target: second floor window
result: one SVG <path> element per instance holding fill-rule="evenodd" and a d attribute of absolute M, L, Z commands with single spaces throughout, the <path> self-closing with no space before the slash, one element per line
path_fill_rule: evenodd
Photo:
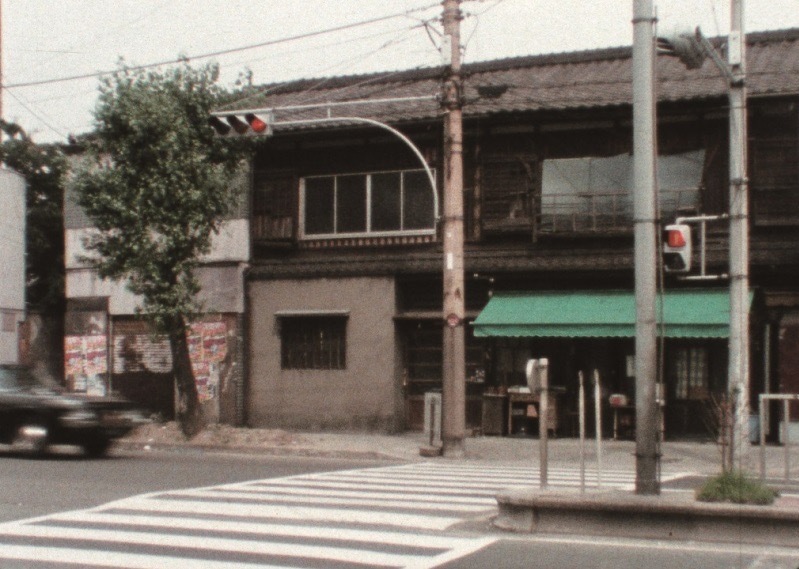
<path fill-rule="evenodd" d="M 609 157 L 591 157 L 560 159 L 548 159 L 544 161 L 540 211 L 543 231 L 574 231 L 628 228 L 632 226 L 633 206 L 633 157 L 628 154 Z M 659 206 L 662 219 L 672 219 L 678 215 L 693 215 L 700 211 L 700 189 L 704 174 L 705 152 L 700 150 L 672 155 L 662 155 L 658 157 L 658 178 Z"/>
<path fill-rule="evenodd" d="M 434 231 L 435 212 L 431 185 L 425 170 L 405 170 L 401 171 L 307 177 L 302 180 L 301 191 L 302 232 L 305 237 L 337 237 L 374 234 L 387 234 L 404 233 L 427 234 Z"/>

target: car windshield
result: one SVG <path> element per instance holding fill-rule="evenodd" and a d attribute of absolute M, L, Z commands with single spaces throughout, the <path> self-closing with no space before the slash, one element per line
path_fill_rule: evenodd
<path fill-rule="evenodd" d="M 24 367 L 13 367 L 0 366 L 0 389 L 22 389 L 38 387 L 44 387 L 43 383 L 37 379 L 35 375 L 28 369 Z"/>

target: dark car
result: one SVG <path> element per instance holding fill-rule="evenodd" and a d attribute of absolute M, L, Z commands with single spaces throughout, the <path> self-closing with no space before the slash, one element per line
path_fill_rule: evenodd
<path fill-rule="evenodd" d="M 82 447 L 88 456 L 101 456 L 105 454 L 112 442 L 146 421 L 141 413 L 127 400 L 116 397 L 92 397 L 66 392 L 62 389 L 41 380 L 27 367 L 15 365 L 0 365 L 0 443 L 11 445 L 15 451 L 37 454 L 44 454 L 50 445 L 76 445 Z"/>

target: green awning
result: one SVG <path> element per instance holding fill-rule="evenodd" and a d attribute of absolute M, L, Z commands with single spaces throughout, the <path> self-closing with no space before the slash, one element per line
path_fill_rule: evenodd
<path fill-rule="evenodd" d="M 635 337 L 635 301 L 633 291 L 583 291 L 575 292 L 496 292 L 473 324 L 475 336 L 482 337 L 603 337 L 630 338 Z M 674 290 L 656 298 L 663 306 L 656 309 L 659 332 L 670 338 L 728 338 L 730 307 L 728 290 Z"/>

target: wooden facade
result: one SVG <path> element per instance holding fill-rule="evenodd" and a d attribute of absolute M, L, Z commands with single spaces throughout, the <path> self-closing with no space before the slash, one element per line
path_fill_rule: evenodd
<path fill-rule="evenodd" d="M 597 290 L 633 288 L 633 233 L 631 188 L 625 176 L 632 146 L 632 109 L 624 95 L 608 102 L 601 95 L 571 105 L 535 102 L 536 86 L 513 83 L 524 80 L 518 59 L 474 65 L 465 82 L 503 82 L 510 86 L 466 105 L 464 130 L 466 266 L 466 304 L 470 319 L 479 314 L 494 290 Z M 395 349 L 373 356 L 374 367 L 364 375 L 394 374 L 380 389 L 400 415 L 389 422 L 392 429 L 421 428 L 423 394 L 441 387 L 442 242 L 438 223 L 430 231 L 374 230 L 386 199 L 396 199 L 397 212 L 412 206 L 401 197 L 419 188 L 380 189 L 384 173 L 418 170 L 418 160 L 404 145 L 383 132 L 344 124 L 334 128 L 281 131 L 260 146 L 253 165 L 251 216 L 253 263 L 244 286 L 268 292 L 270 286 L 295 280 L 331 285 L 330 309 L 349 311 L 336 303 L 335 286 L 363 279 L 386 279 L 393 284 L 392 314 L 372 333 L 389 338 Z M 799 350 L 799 247 L 799 90 L 792 82 L 781 92 L 753 92 L 749 104 L 749 161 L 751 228 L 751 286 L 756 293 L 752 322 L 752 393 L 799 390 L 793 363 Z M 671 223 L 676 215 L 721 214 L 728 210 L 727 100 L 706 73 L 700 77 L 711 86 L 661 100 L 658 109 L 658 154 L 676 171 L 661 189 L 661 224 Z M 547 355 L 553 363 L 553 382 L 563 390 L 558 431 L 570 434 L 577 371 L 599 368 L 605 373 L 607 393 L 630 393 L 629 360 L 634 348 L 631 341 L 603 339 L 478 339 L 468 336 L 467 350 L 467 424 L 476 432 L 483 431 L 484 399 L 524 380 L 518 362 Z M 668 430 L 676 436 L 708 434 L 702 417 L 714 396 L 726 390 L 726 340 L 716 339 L 699 342 L 667 342 L 663 376 L 667 387 L 665 415 Z M 441 182 L 443 135 L 439 113 L 412 109 L 382 116 L 414 141 Z M 360 216 L 353 231 L 317 236 L 304 229 L 309 199 L 329 199 L 343 227 L 353 226 L 349 214 Z M 594 79 L 606 66 L 628 61 L 629 53 L 613 51 L 528 61 L 526 70 L 533 75 L 551 65 L 595 65 Z M 727 273 L 727 225 L 722 222 L 709 225 L 706 247 L 709 272 Z M 357 191 L 331 183 L 332 194 L 304 194 L 305 180 L 314 177 L 365 177 Z M 799 31 L 759 37 L 760 53 L 799 45 Z M 393 86 L 398 90 L 435 86 L 435 73 L 421 74 Z M 287 86 L 265 102 L 276 107 L 303 92 L 301 86 Z M 279 378 L 250 375 L 249 385 L 264 381 L 273 395 L 276 389 L 292 389 Z M 570 178 L 566 169 L 603 173 L 602 182 Z M 250 361 L 259 359 L 261 338 L 250 337 Z M 360 84 L 358 78 L 339 78 L 330 91 Z M 250 393 L 249 407 L 271 404 L 264 397 Z M 665 275 L 666 289 L 687 286 L 672 275 Z M 348 351 L 369 352 L 372 346 L 348 341 Z M 630 80 L 615 73 L 606 91 Z M 296 298 L 296 311 L 315 302 Z M 500 97 L 517 96 L 505 109 Z M 314 395 L 301 389 L 294 395 L 313 399 Z M 270 424 L 268 413 L 259 413 L 261 423 Z M 369 411 L 356 423 L 369 424 Z M 793 71 L 790 79 L 799 85 L 799 72 Z M 348 331 L 360 324 L 351 316 Z M 560 167 L 558 186 L 551 180 Z M 370 415 L 385 417 L 385 409 Z M 270 341 L 280 343 L 279 331 Z M 679 160 L 693 161 L 681 168 Z"/>

